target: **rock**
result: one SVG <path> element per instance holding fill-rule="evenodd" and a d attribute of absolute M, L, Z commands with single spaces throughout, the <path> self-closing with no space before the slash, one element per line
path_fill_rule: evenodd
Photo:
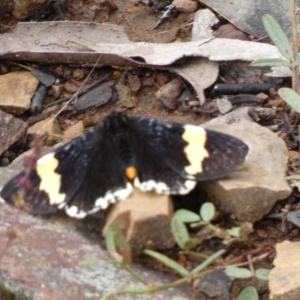
<path fill-rule="evenodd" d="M 80 135 L 84 133 L 84 125 L 83 121 L 79 121 L 79 122 L 72 126 L 71 126 L 65 130 L 63 134 L 64 136 L 64 141 L 69 141 Z"/>
<path fill-rule="evenodd" d="M 0 126 L 1 130 L 0 137 L 0 156 L 15 142 L 17 141 L 26 134 L 27 124 L 21 120 L 13 117 L 13 116 L 4 112 L 0 110 Z"/>
<path fill-rule="evenodd" d="M 136 94 L 140 89 L 141 87 L 141 82 L 138 76 L 139 75 L 135 75 L 129 74 L 128 77 L 128 82 L 132 93 Z"/>
<path fill-rule="evenodd" d="M 143 76 L 141 79 L 141 85 L 144 87 L 153 87 L 155 83 L 155 81 L 153 77 Z"/>
<path fill-rule="evenodd" d="M 196 1 L 188 0 L 174 0 L 172 3 L 176 8 L 178 11 L 186 13 L 191 13 L 197 10 L 198 6 Z"/>
<path fill-rule="evenodd" d="M 24 71 L 16 71 L 18 72 L 13 72 L 0 76 L 0 91 L 1 95 L 0 100 L 0 109 L 12 114 L 16 115 L 20 115 L 29 109 L 31 100 L 35 92 L 39 82 L 30 72 Z"/>
<path fill-rule="evenodd" d="M 214 14 L 210 9 L 201 9 L 203 10 L 198 10 L 195 14 L 192 31 L 192 40 L 194 41 L 208 38 L 213 37 L 213 31 L 211 27 L 219 22 L 215 15 Z"/>
<path fill-rule="evenodd" d="M 17 236 L 5 253 L 1 261 L 0 292 L 1 299 L 32 299 L 47 300 L 51 299 L 80 300 L 86 299 L 97 300 L 107 292 L 118 291 L 125 289 L 146 289 L 145 285 L 138 282 L 127 272 L 114 266 L 111 258 L 102 246 L 103 242 L 100 231 L 103 225 L 103 218 L 99 215 L 81 220 L 66 218 L 62 215 L 49 217 L 35 217 L 22 212 L 18 218 L 18 225 L 15 229 Z M 133 295 L 127 296 L 118 295 L 113 299 L 126 300 L 130 299 L 153 300 L 166 299 L 197 300 L 189 284 L 187 284 L 176 288 L 158 292 L 154 294 L 139 295 L 135 297 Z M 149 283 L 157 285 L 166 284 L 179 279 L 176 276 L 147 268 L 134 262 L 130 267 Z M 7 234 L 12 230 L 11 225 L 16 217 L 16 209 L 0 202 L 0 216 L 1 252 L 4 248 Z"/>
<path fill-rule="evenodd" d="M 75 101 L 75 108 L 78 112 L 79 111 L 85 110 L 91 107 L 98 107 L 105 104 L 106 103 L 112 98 L 112 91 L 111 84 L 110 82 L 106 82 L 102 84 L 97 86 L 81 96 Z"/>
<path fill-rule="evenodd" d="M 178 106 L 178 99 L 182 91 L 182 88 L 181 83 L 179 79 L 176 78 L 171 81 L 160 88 L 155 94 L 156 98 L 161 101 L 165 108 L 169 109 L 170 110 L 175 110 Z"/>
<path fill-rule="evenodd" d="M 229 101 L 227 96 L 225 96 L 221 98 L 217 98 L 216 102 L 218 109 L 221 114 L 225 114 L 232 110 L 233 106 L 231 102 Z"/>
<path fill-rule="evenodd" d="M 298 300 L 300 292 L 300 275 L 299 271 L 300 267 L 299 252 L 300 242 L 295 242 L 285 241 L 276 245 L 276 255 L 275 259 L 273 263 L 275 267 L 271 271 L 269 275 L 269 279 L 270 299 L 275 300 Z"/>
<path fill-rule="evenodd" d="M 104 226 L 103 234 L 105 235 L 107 229 L 113 222 L 117 222 L 131 246 L 135 255 L 141 253 L 145 248 L 150 249 L 166 249 L 174 246 L 175 242 L 171 232 L 170 223 L 173 213 L 173 207 L 171 198 L 167 195 L 159 195 L 152 192 L 145 193 L 138 190 L 135 190 L 125 201 L 121 201 L 114 205 L 108 215 L 105 227 Z"/>
<path fill-rule="evenodd" d="M 244 122 L 255 122 L 249 113 L 249 109 L 254 110 L 256 114 L 260 119 L 264 120 L 268 120 L 271 116 L 275 116 L 276 112 L 277 111 L 273 108 L 259 107 L 240 107 L 236 109 L 235 109 L 226 115 L 215 118 L 206 123 L 207 124 L 228 124 Z"/>
<path fill-rule="evenodd" d="M 74 70 L 72 74 L 72 76 L 74 79 L 79 81 L 80 80 L 84 79 L 86 71 L 84 68 L 78 68 Z"/>
<path fill-rule="evenodd" d="M 127 86 L 118 83 L 115 87 L 118 93 L 119 101 L 121 107 L 130 108 L 136 107 L 135 106 L 134 96 L 133 98 L 131 92 L 131 91 L 129 86 Z"/>
<path fill-rule="evenodd" d="M 222 179 L 200 183 L 201 185 L 215 203 L 224 211 L 235 214 L 238 219 L 243 222 L 254 222 L 260 219 L 269 212 L 276 202 L 289 196 L 291 190 L 285 178 L 288 157 L 286 147 L 282 139 L 269 130 L 255 123 L 246 122 L 242 122 L 238 124 L 222 125 L 209 124 L 209 122 L 204 125 L 205 128 L 226 133 L 241 139 L 248 144 L 250 150 L 245 163 L 237 169 L 238 170 Z"/>
<path fill-rule="evenodd" d="M 205 276 L 198 281 L 195 282 L 198 284 L 194 284 L 194 289 L 205 294 L 206 296 L 211 298 L 222 297 L 222 299 L 229 300 L 230 298 L 230 290 L 232 286 L 233 280 L 233 279 L 228 276 L 222 271 L 218 271 L 211 274 Z M 203 298 L 207 298 L 204 296 L 203 294 Z"/>
<path fill-rule="evenodd" d="M 30 127 L 27 132 L 29 134 L 36 134 L 43 137 L 44 144 L 48 146 L 52 146 L 62 141 L 62 134 L 57 120 L 49 117 L 50 118 L 48 118 L 37 123 Z"/>
<path fill-rule="evenodd" d="M 226 24 L 221 26 L 216 30 L 215 35 L 216 38 L 225 38 L 230 39 L 247 40 L 245 41 L 249 40 L 249 37 L 242 31 L 238 29 L 234 26 L 231 24 Z"/>
<path fill-rule="evenodd" d="M 80 86 L 77 85 L 73 82 L 67 82 L 66 84 L 65 82 L 64 89 L 65 91 L 71 94 L 73 94 L 77 92 L 80 87 Z"/>

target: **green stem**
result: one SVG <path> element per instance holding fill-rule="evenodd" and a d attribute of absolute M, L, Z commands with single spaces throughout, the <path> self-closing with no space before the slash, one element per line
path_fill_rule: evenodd
<path fill-rule="evenodd" d="M 293 53 L 294 57 L 293 58 L 293 62 L 297 59 L 298 53 L 298 38 L 297 25 L 296 6 L 296 1 L 294 0 L 290 0 L 291 19 L 292 35 L 292 41 Z M 293 66 L 292 69 L 292 86 L 295 92 L 299 93 L 300 95 L 300 90 L 299 71 L 299 66 Z"/>
<path fill-rule="evenodd" d="M 153 293 L 157 291 L 163 290 L 176 287 L 189 281 L 190 279 L 190 277 L 185 277 L 178 280 L 168 284 L 155 287 L 145 288 L 147 289 L 133 290 L 124 290 L 111 292 L 106 294 L 102 297 L 101 296 L 100 300 L 105 300 L 110 298 L 111 297 L 119 295 L 132 294 L 132 295 L 137 294 L 144 294 Z"/>
<path fill-rule="evenodd" d="M 194 259 L 206 259 L 210 256 L 206 255 L 192 251 L 180 251 L 179 254 L 187 255 L 193 258 Z"/>
<path fill-rule="evenodd" d="M 148 283 L 143 279 L 136 273 L 132 270 L 126 265 L 122 267 L 124 268 L 123 269 L 130 273 L 132 276 L 133 277 L 140 282 L 147 286 L 148 286 Z"/>
<path fill-rule="evenodd" d="M 129 294 L 133 295 L 140 294 L 148 294 L 153 293 L 158 291 L 176 287 L 195 279 L 199 278 L 216 271 L 214 270 L 206 270 L 208 271 L 204 271 L 199 274 L 194 275 L 185 277 L 171 283 L 163 285 L 151 287 L 145 289 L 135 290 L 122 290 L 118 291 L 110 292 L 101 297 L 99 300 L 106 300 L 114 296 Z"/>

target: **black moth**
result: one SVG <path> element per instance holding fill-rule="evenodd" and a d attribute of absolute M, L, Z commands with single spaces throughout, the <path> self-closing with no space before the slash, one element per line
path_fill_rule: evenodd
<path fill-rule="evenodd" d="M 140 117 L 133 117 L 126 114 L 112 112 L 102 123 L 66 144 L 39 159 L 36 168 L 29 171 L 26 175 L 31 185 L 23 187 L 20 183 L 20 179 L 26 174 L 22 172 L 10 180 L 2 189 L 1 196 L 7 203 L 14 204 L 15 196 L 22 192 L 23 200 L 32 214 L 47 214 L 64 208 L 69 215 L 73 217 L 82 218 L 101 209 L 106 209 L 110 204 L 128 197 L 135 188 L 145 191 L 153 191 L 160 194 L 185 194 L 191 191 L 195 186 L 197 181 L 216 179 L 224 176 L 235 170 L 239 165 L 243 163 L 248 152 L 248 146 L 240 140 L 231 136 L 205 129 L 199 126 L 185 125 Z"/>

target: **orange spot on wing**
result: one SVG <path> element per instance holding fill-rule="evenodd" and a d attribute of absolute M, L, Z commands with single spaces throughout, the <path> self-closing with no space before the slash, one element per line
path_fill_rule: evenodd
<path fill-rule="evenodd" d="M 137 173 L 137 169 L 133 166 L 130 166 L 126 168 L 125 171 L 125 175 L 128 180 L 132 180 L 136 177 Z"/>

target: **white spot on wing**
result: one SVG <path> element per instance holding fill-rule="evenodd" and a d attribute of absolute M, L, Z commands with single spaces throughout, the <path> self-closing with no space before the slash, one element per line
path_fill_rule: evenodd
<path fill-rule="evenodd" d="M 0 195 L 0 203 L 5 203 L 5 201 Z M 0 193 L 1 191 L 3 187 L 0 187 Z"/>
<path fill-rule="evenodd" d="M 132 193 L 133 189 L 132 184 L 128 182 L 125 189 L 120 189 L 116 191 L 113 193 L 115 197 L 119 200 L 123 200 L 125 199 Z"/>
<path fill-rule="evenodd" d="M 186 180 L 184 184 L 184 186 L 180 187 L 179 191 L 178 193 L 182 195 L 189 193 L 196 185 L 196 181 L 190 180 Z"/>
<path fill-rule="evenodd" d="M 134 182 L 134 186 L 140 190 L 144 192 L 153 191 L 159 194 L 186 194 L 192 190 L 195 186 L 197 181 L 187 180 L 180 186 L 176 190 L 172 189 L 163 182 L 158 182 L 153 180 L 149 180 L 144 182 L 140 182 L 138 178 L 135 178 Z"/>
<path fill-rule="evenodd" d="M 66 206 L 66 202 L 62 202 L 62 203 L 58 205 L 58 209 L 62 209 Z"/>
<path fill-rule="evenodd" d="M 68 215 L 75 218 L 83 218 L 90 214 L 96 213 L 97 211 L 106 209 L 110 204 L 114 203 L 119 200 L 123 200 L 125 199 L 132 193 L 133 189 L 132 185 L 129 183 L 127 183 L 126 187 L 122 189 L 119 189 L 114 192 L 108 191 L 104 196 L 97 199 L 96 200 L 94 206 L 91 210 L 87 211 L 79 210 L 77 206 L 74 205 L 65 207 L 65 210 Z"/>
<path fill-rule="evenodd" d="M 181 137 L 188 143 L 184 149 L 185 153 L 190 165 L 186 166 L 185 169 L 186 173 L 191 174 L 189 175 L 194 175 L 203 171 L 202 164 L 205 158 L 210 155 L 205 147 L 207 136 L 205 129 L 199 126 L 185 125 L 184 128 L 185 130 Z"/>
<path fill-rule="evenodd" d="M 88 212 L 80 211 L 79 212 L 78 207 L 74 206 L 69 206 L 71 207 L 66 206 L 65 210 L 67 214 L 71 217 L 80 218 L 80 219 L 86 217 L 87 213 Z"/>
<path fill-rule="evenodd" d="M 108 204 L 114 203 L 118 200 L 124 200 L 132 193 L 133 189 L 132 185 L 128 182 L 126 185 L 126 187 L 122 189 L 119 189 L 113 192 L 112 191 L 108 191 L 103 197 L 96 199 L 95 203 L 95 207 L 99 207 L 99 209 L 105 209 L 110 205 Z"/>
<path fill-rule="evenodd" d="M 54 151 L 40 158 L 37 162 L 36 170 L 41 180 L 40 184 L 39 189 L 44 191 L 48 194 L 49 198 L 50 205 L 55 205 L 62 204 L 66 198 L 66 194 L 59 192 L 61 184 L 61 175 L 55 172 L 55 170 L 60 162 L 54 157 Z"/>

